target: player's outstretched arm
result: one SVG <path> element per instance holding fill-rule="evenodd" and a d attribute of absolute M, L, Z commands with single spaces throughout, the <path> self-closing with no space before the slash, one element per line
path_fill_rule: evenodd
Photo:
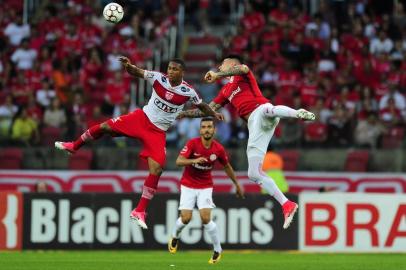
<path fill-rule="evenodd" d="M 236 193 L 239 198 L 244 198 L 244 193 L 240 185 L 239 184 L 234 171 L 230 163 L 227 163 L 224 168 L 224 170 L 227 175 L 232 181 L 234 184 L 236 188 Z"/>
<path fill-rule="evenodd" d="M 136 77 L 140 78 L 144 78 L 144 76 L 145 70 L 140 68 L 136 66 L 131 64 L 131 62 L 128 57 L 123 56 L 121 56 L 118 58 L 122 65 L 129 74 Z"/>
<path fill-rule="evenodd" d="M 226 77 L 237 75 L 243 75 L 248 73 L 249 71 L 249 67 L 243 64 L 242 64 L 240 65 L 236 65 L 225 71 L 221 71 L 217 72 L 211 71 L 207 72 L 204 78 L 205 81 L 209 83 L 212 83 L 221 78 Z"/>
<path fill-rule="evenodd" d="M 189 159 L 181 155 L 179 155 L 176 161 L 176 165 L 179 166 L 187 166 L 195 164 L 201 164 L 209 161 L 206 158 L 202 157 L 201 157 L 194 159 Z"/>
<path fill-rule="evenodd" d="M 188 118 L 198 118 L 208 116 L 213 116 L 217 118 L 215 115 L 209 114 L 203 111 L 206 108 L 201 109 L 198 105 L 198 109 L 188 110 L 182 112 L 178 115 L 177 119 Z M 205 102 L 203 106 L 207 105 L 209 107 L 209 113 L 211 113 L 210 110 L 214 112 L 215 114 L 223 116 L 217 112 L 222 106 L 212 101 L 208 105 Z M 224 118 L 220 119 L 218 120 L 224 120 Z"/>

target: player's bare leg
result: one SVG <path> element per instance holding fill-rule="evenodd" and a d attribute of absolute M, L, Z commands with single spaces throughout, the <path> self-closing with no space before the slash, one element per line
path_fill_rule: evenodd
<path fill-rule="evenodd" d="M 222 248 L 221 247 L 219 234 L 216 223 L 214 223 L 211 219 L 211 209 L 209 208 L 204 208 L 199 210 L 201 219 L 205 230 L 210 237 L 212 241 L 213 245 L 213 254 L 207 263 L 212 264 L 218 263 L 221 259 Z"/>
<path fill-rule="evenodd" d="M 145 221 L 146 217 L 146 209 L 150 201 L 154 196 L 156 192 L 160 176 L 162 173 L 162 168 L 160 164 L 151 158 L 149 156 L 148 158 L 149 174 L 143 185 L 143 189 L 141 198 L 136 208 L 131 212 L 130 217 L 138 223 L 138 225 L 144 229 L 148 228 Z"/>
<path fill-rule="evenodd" d="M 76 140 L 72 142 L 61 142 L 59 141 L 55 142 L 55 147 L 58 149 L 63 150 L 69 153 L 69 154 L 73 154 L 86 143 L 91 141 L 96 140 L 103 136 L 104 134 L 108 134 L 112 135 L 113 133 L 110 126 L 109 126 L 107 122 L 104 122 L 104 123 L 92 126 L 92 127 L 87 130 Z"/>
<path fill-rule="evenodd" d="M 262 169 L 262 164 L 264 156 L 259 154 L 256 156 L 248 156 L 248 164 L 249 166 L 248 171 L 248 175 L 249 179 L 257 183 L 279 202 L 282 206 L 285 220 L 282 228 L 287 229 L 292 221 L 295 214 L 298 208 L 297 204 L 287 199 L 287 198 L 278 187 L 275 183 L 273 179 L 264 173 Z"/>
<path fill-rule="evenodd" d="M 168 250 L 171 254 L 175 254 L 176 253 L 178 248 L 180 235 L 185 226 L 189 223 L 192 217 L 192 210 L 181 210 L 181 212 L 180 216 L 177 220 L 173 229 L 171 237 L 169 240 L 168 245 Z"/>
<path fill-rule="evenodd" d="M 266 108 L 265 112 L 264 112 L 266 116 L 270 117 L 291 118 L 296 118 L 304 120 L 308 120 L 312 121 L 315 120 L 315 114 L 304 109 L 295 110 L 287 106 L 279 105 L 276 106 L 274 106 L 267 108 Z"/>

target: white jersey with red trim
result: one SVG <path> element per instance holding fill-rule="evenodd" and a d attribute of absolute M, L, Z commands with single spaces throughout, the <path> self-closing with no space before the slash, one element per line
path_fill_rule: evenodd
<path fill-rule="evenodd" d="M 151 122 L 159 128 L 166 131 L 173 123 L 178 115 L 183 109 L 185 104 L 190 100 L 194 105 L 200 104 L 202 100 L 194 89 L 194 88 L 184 81 L 177 86 L 173 87 L 170 85 L 169 80 L 165 75 L 159 72 L 151 71 L 144 71 L 144 77 L 152 86 L 153 91 L 147 105 L 143 106 L 143 110 Z"/>

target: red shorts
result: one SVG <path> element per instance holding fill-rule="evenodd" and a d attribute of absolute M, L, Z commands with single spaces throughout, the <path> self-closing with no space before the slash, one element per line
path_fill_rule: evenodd
<path fill-rule="evenodd" d="M 140 153 L 140 157 L 145 158 L 149 157 L 160 164 L 164 168 L 166 157 L 166 132 L 153 125 L 142 109 L 138 109 L 126 115 L 119 116 L 121 117 L 108 120 L 107 123 L 115 133 L 125 136 L 140 139 L 144 147 Z"/>

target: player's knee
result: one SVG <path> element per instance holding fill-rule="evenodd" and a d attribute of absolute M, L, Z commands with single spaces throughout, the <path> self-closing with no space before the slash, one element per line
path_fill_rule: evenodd
<path fill-rule="evenodd" d="M 149 170 L 150 174 L 156 175 L 159 176 L 161 175 L 163 170 L 160 164 L 154 160 L 150 158 L 148 160 Z"/>
<path fill-rule="evenodd" d="M 258 184 L 262 184 L 261 183 L 262 178 L 258 170 L 257 169 L 253 169 L 249 167 L 248 172 L 248 178 L 252 181 Z"/>
<path fill-rule="evenodd" d="M 187 224 L 191 221 L 192 215 L 189 215 L 181 214 L 181 219 L 183 224 Z"/>
<path fill-rule="evenodd" d="M 163 170 L 161 166 L 159 165 L 155 166 L 150 167 L 150 172 L 151 174 L 160 176 L 161 175 Z"/>
<path fill-rule="evenodd" d="M 201 220 L 203 224 L 208 224 L 211 220 L 210 216 L 208 215 L 206 216 L 201 216 Z"/>

